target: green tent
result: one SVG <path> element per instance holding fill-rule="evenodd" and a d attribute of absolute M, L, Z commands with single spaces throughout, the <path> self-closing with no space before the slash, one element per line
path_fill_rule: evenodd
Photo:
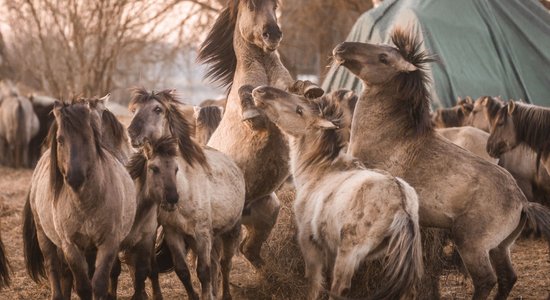
<path fill-rule="evenodd" d="M 347 40 L 374 43 L 390 43 L 390 35 L 394 27 L 408 27 L 422 37 L 426 49 L 437 56 L 438 62 L 431 64 L 430 74 L 432 81 L 430 88 L 435 106 L 453 106 L 458 96 L 470 96 L 474 98 L 484 95 L 502 96 L 503 99 L 522 99 L 538 105 L 550 106 L 550 13 L 536 0 L 385 0 L 382 5 L 363 14 L 355 24 Z M 360 81 L 342 67 L 332 66 L 322 86 L 327 91 L 344 88 L 360 91 L 362 87 Z"/>

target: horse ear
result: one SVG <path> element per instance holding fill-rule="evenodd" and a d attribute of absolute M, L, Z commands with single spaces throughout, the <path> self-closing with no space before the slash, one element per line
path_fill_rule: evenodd
<path fill-rule="evenodd" d="M 224 111 L 224 107 L 220 106 L 218 106 L 219 111 L 220 109 L 220 113 L 223 117 Z"/>
<path fill-rule="evenodd" d="M 102 102 L 105 103 L 109 102 L 111 95 L 111 93 L 106 94 L 104 97 L 103 97 L 98 100 Z"/>
<path fill-rule="evenodd" d="M 332 122 L 322 118 L 318 118 L 315 123 L 315 125 L 317 128 L 326 129 L 336 129 L 339 127 L 332 123 Z"/>
<path fill-rule="evenodd" d="M 512 115 L 516 108 L 516 105 L 514 101 L 512 100 L 510 100 L 508 104 L 508 114 L 511 115 Z"/>
<path fill-rule="evenodd" d="M 457 96 L 457 103 L 459 103 L 463 100 L 462 99 L 460 96 Z"/>
<path fill-rule="evenodd" d="M 473 104 L 474 101 L 473 100 L 470 96 L 467 96 L 465 100 L 466 100 L 466 103 L 471 104 Z"/>
<path fill-rule="evenodd" d="M 200 106 L 193 106 L 194 113 L 193 115 L 195 119 L 197 119 L 199 115 L 201 108 Z"/>
<path fill-rule="evenodd" d="M 482 101 L 481 99 L 481 104 L 485 106 L 489 105 L 488 104 L 488 100 L 489 98 L 487 95 L 486 97 L 483 97 Z"/>
<path fill-rule="evenodd" d="M 153 147 L 150 141 L 148 140 L 146 140 L 143 146 L 143 152 L 146 158 L 149 159 L 153 156 Z"/>
<path fill-rule="evenodd" d="M 418 68 L 411 63 L 407 61 L 402 57 L 399 57 L 399 58 L 395 66 L 399 71 L 408 73 L 409 72 L 416 71 Z"/>
<path fill-rule="evenodd" d="M 60 112 L 63 106 L 63 104 L 59 101 L 56 100 L 54 103 L 53 110 L 54 115 L 57 119 L 60 115 Z"/>

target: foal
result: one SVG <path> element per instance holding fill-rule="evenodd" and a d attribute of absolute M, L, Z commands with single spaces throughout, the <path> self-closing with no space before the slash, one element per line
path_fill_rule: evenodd
<path fill-rule="evenodd" d="M 147 139 L 143 150 L 132 157 L 129 168 L 133 178 L 137 180 L 139 196 L 152 199 L 160 207 L 158 219 L 165 232 L 164 240 L 171 253 L 176 273 L 186 288 L 189 298 L 199 299 L 192 286 L 186 260 L 186 244 L 192 248 L 198 257 L 197 272 L 202 288 L 202 299 L 212 299 L 217 291 L 218 258 L 215 249 L 218 245 L 223 246 L 223 255 L 221 261 L 223 284 L 223 299 L 231 298 L 229 287 L 229 272 L 231 268 L 231 260 L 240 237 L 240 221 L 245 199 L 245 184 L 243 174 L 234 162 L 224 154 L 211 148 L 202 149 L 190 136 L 191 128 L 184 118 L 174 112 L 172 125 L 178 128 L 169 138 L 165 137 Z"/>
<path fill-rule="evenodd" d="M 275 88 L 263 86 L 253 90 L 255 102 L 278 127 L 290 137 L 291 167 L 297 191 L 294 207 L 298 229 L 298 240 L 306 265 L 306 275 L 310 282 L 310 299 L 317 299 L 322 286 L 323 268 L 333 269 L 331 294 L 339 297 L 350 287 L 353 275 L 362 261 L 386 256 L 387 283 L 373 299 L 397 299 L 406 294 L 420 278 L 423 272 L 422 255 L 418 217 L 418 201 L 416 191 L 404 181 L 388 174 L 366 169 L 358 160 L 341 152 L 344 142 L 338 128 L 343 114 L 338 104 L 327 96 L 309 101 Z M 334 261 L 334 266 L 323 265 L 328 261 Z"/>

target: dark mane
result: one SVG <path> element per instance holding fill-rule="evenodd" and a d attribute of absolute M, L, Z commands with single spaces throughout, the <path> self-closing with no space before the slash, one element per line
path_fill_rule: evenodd
<path fill-rule="evenodd" d="M 126 167 L 130 175 L 133 180 L 137 180 L 138 186 L 140 188 L 144 187 L 146 183 L 147 158 L 144 153 L 143 149 L 138 152 L 133 154 L 130 159 Z M 177 140 L 168 136 L 164 136 L 166 137 L 162 137 L 152 145 L 152 156 L 160 156 L 173 157 L 177 156 Z"/>
<path fill-rule="evenodd" d="M 222 118 L 222 113 L 219 106 L 206 106 L 200 108 L 197 118 L 197 125 L 208 129 L 210 134 L 217 128 Z"/>
<path fill-rule="evenodd" d="M 330 95 L 326 95 L 310 101 L 304 99 L 304 104 L 308 106 L 314 114 L 335 124 L 339 128 L 320 130 L 313 145 L 308 145 L 308 148 L 313 149 L 305 155 L 304 166 L 314 165 L 331 162 L 338 157 L 345 144 L 340 128 L 342 124 L 343 116 L 343 112 L 338 101 L 334 100 Z"/>
<path fill-rule="evenodd" d="M 237 20 L 239 0 L 229 0 L 227 6 L 221 11 L 208 35 L 202 44 L 198 54 L 197 61 L 208 66 L 208 70 L 205 77 L 216 83 L 221 87 L 225 87 L 229 90 L 231 86 L 236 69 L 237 64 L 237 60 L 233 44 L 234 33 Z"/>
<path fill-rule="evenodd" d="M 515 108 L 512 113 L 515 131 L 518 139 L 526 144 L 536 151 L 537 155 L 537 166 L 541 157 L 547 157 L 550 153 L 550 109 L 542 107 L 515 102 Z M 509 103 L 501 109 L 501 116 L 507 115 Z"/>
<path fill-rule="evenodd" d="M 500 109 L 504 106 L 504 103 L 500 101 L 493 97 L 487 96 L 484 97 L 484 98 L 486 102 L 485 105 L 488 116 L 488 117 L 490 124 L 493 124 L 497 117 Z"/>
<path fill-rule="evenodd" d="M 102 125 L 109 130 L 103 130 L 104 135 L 106 133 L 113 138 L 114 143 L 115 141 L 116 146 L 120 147 L 123 143 L 127 143 L 128 139 L 125 128 L 112 112 L 108 110 L 104 110 L 102 114 Z M 112 150 L 116 152 L 117 148 Z"/>
<path fill-rule="evenodd" d="M 142 88 L 137 88 L 133 90 L 133 96 L 129 104 L 138 103 L 142 103 L 155 100 L 162 104 L 165 108 L 167 121 L 172 136 L 177 139 L 180 152 L 180 154 L 188 164 L 192 166 L 195 162 L 198 163 L 204 167 L 208 167 L 205 154 L 200 145 L 191 138 L 194 127 L 189 124 L 183 113 L 178 107 L 183 104 L 177 98 L 172 90 L 165 90 L 158 92 L 149 92 Z"/>
<path fill-rule="evenodd" d="M 340 102 L 342 106 L 342 102 L 346 103 L 348 109 L 351 113 L 353 115 L 357 101 L 358 101 L 358 97 L 353 91 L 345 89 L 340 89 L 335 91 L 330 94 L 331 95 L 336 98 L 336 100 Z"/>
<path fill-rule="evenodd" d="M 426 71 L 428 63 L 436 60 L 426 52 L 421 50 L 422 41 L 411 33 L 407 33 L 402 29 L 396 28 L 392 35 L 392 41 L 404 59 L 418 68 L 417 70 L 406 73 L 400 73 L 387 83 L 388 87 L 395 91 L 396 95 L 399 99 L 407 99 L 406 103 L 409 116 L 414 125 L 415 132 L 420 135 L 433 131 L 433 127 L 431 122 L 429 105 L 431 98 L 427 88 L 428 78 Z"/>
<path fill-rule="evenodd" d="M 50 185 L 55 196 L 54 199 L 57 199 L 62 188 L 64 180 L 58 165 L 57 146 L 56 136 L 60 127 L 69 132 L 82 132 L 82 128 L 84 128 L 88 125 L 91 126 L 97 155 L 101 159 L 103 159 L 105 154 L 104 151 L 105 147 L 102 141 L 99 125 L 90 118 L 89 108 L 81 102 L 73 100 L 71 104 L 63 103 L 63 107 L 60 109 L 61 121 L 59 125 L 57 120 L 54 121 L 50 128 L 47 139 L 50 146 Z"/>
<path fill-rule="evenodd" d="M 464 114 L 460 108 L 461 107 L 452 107 L 450 108 L 442 108 L 437 110 L 436 113 L 437 114 L 441 117 L 441 120 L 445 126 L 446 127 L 458 127 L 462 126 L 464 118 Z"/>

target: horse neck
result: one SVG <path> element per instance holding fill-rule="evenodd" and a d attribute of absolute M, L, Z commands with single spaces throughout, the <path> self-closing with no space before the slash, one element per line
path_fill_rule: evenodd
<path fill-rule="evenodd" d="M 316 141 L 312 134 L 307 134 L 304 136 L 299 138 L 288 136 L 290 147 L 290 164 L 295 183 L 298 189 L 314 181 L 333 170 L 332 166 L 332 162 L 339 159 L 342 154 L 339 155 L 336 159 L 330 160 L 323 160 L 313 164 L 307 161 L 311 159 L 312 153 L 309 149 L 318 145 L 318 141 Z"/>
<path fill-rule="evenodd" d="M 518 120 L 514 120 L 514 127 L 518 128 L 518 124 L 524 123 L 525 125 L 521 126 L 522 129 L 516 130 L 516 135 L 520 143 L 522 143 L 526 145 L 536 152 L 540 154 L 542 159 L 546 161 L 550 155 L 550 109 L 540 108 L 545 116 L 542 120 L 537 118 L 523 117 Z M 532 131 L 532 127 L 536 127 L 538 132 L 545 132 L 546 138 L 544 142 L 539 141 L 533 138 L 533 135 L 528 134 L 529 131 Z M 524 116 L 530 116 L 529 114 Z"/>

